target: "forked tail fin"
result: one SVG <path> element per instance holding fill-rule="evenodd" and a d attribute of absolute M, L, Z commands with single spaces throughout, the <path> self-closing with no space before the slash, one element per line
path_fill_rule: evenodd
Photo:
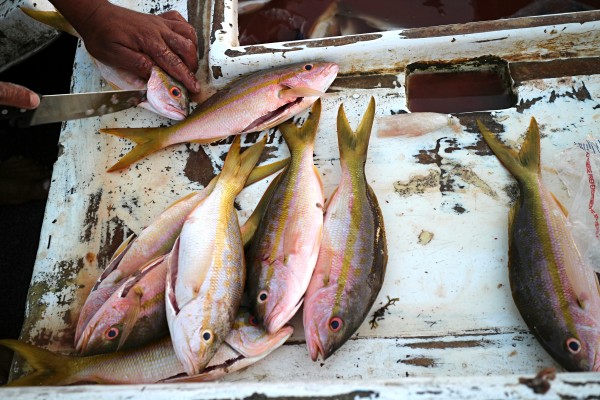
<path fill-rule="evenodd" d="M 0 345 L 7 347 L 24 358 L 29 365 L 34 369 L 34 372 L 28 375 L 10 382 L 5 386 L 38 386 L 59 385 L 63 383 L 72 373 L 73 358 L 54 353 L 50 351 L 16 340 L 6 339 L 0 341 Z"/>

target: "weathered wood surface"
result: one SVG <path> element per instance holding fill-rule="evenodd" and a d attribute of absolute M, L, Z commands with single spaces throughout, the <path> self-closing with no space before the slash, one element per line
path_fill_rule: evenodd
<path fill-rule="evenodd" d="M 577 143 L 600 142 L 600 70 L 596 74 L 523 80 L 515 86 L 519 104 L 511 109 L 459 114 L 459 133 L 448 127 L 416 137 L 379 138 L 377 122 L 371 139 L 366 171 L 383 211 L 388 240 L 389 261 L 384 285 L 371 313 L 385 305 L 387 297 L 400 299 L 386 310 L 375 329 L 366 320 L 354 337 L 327 361 L 312 362 L 308 356 L 299 317 L 294 319 L 295 334 L 287 344 L 247 370 L 227 377 L 224 385 L 134 386 L 128 389 L 95 388 L 89 393 L 115 398 L 153 394 L 157 399 L 169 395 L 226 398 L 263 393 L 269 396 L 332 396 L 337 393 L 395 398 L 412 395 L 417 398 L 528 397 L 533 391 L 518 383 L 517 375 L 531 376 L 545 367 L 561 368 L 547 355 L 528 330 L 513 304 L 507 277 L 507 213 L 516 193 L 516 183 L 488 149 L 474 124 L 477 117 L 489 126 L 507 143 L 518 146 L 532 115 L 541 124 L 543 178 L 561 201 L 571 206 L 561 170 L 566 161 L 586 156 Z M 212 145 L 182 144 L 163 149 L 122 172 L 104 172 L 133 146 L 129 141 L 98 133 L 98 128 L 155 126 L 169 122 L 139 108 L 102 117 L 64 123 L 60 139 L 61 152 L 55 167 L 21 339 L 57 351 L 72 353 L 74 328 L 82 304 L 93 283 L 120 242 L 133 231 L 137 233 L 172 202 L 207 183 L 221 166 L 230 142 L 224 141 Z M 334 56 L 346 74 L 335 81 L 324 99 L 315 152 L 315 163 L 322 174 L 327 197 L 339 182 L 339 167 L 335 121 L 338 106 L 343 103 L 352 126 L 356 126 L 371 96 L 376 98 L 378 117 L 406 110 L 404 60 L 380 74 L 351 75 L 362 67 L 350 56 L 345 64 L 342 47 L 323 47 L 318 58 Z M 230 32 L 222 28 L 214 38 L 210 62 L 223 74 L 212 76 L 211 83 L 215 89 L 245 70 L 312 59 L 315 46 L 291 53 L 274 52 L 258 57 L 217 57 L 219 46 L 232 46 Z M 74 92 L 96 91 L 105 87 L 84 48 L 77 49 L 72 86 Z M 598 394 L 598 374 L 561 374 L 551 396 Z M 581 40 L 569 48 L 583 57 L 599 57 L 597 22 L 577 23 L 590 29 L 568 37 Z M 244 190 L 236 202 L 242 223 L 255 206 L 268 180 Z M 278 131 L 272 129 L 263 161 L 283 158 L 289 153 Z M 187 5 L 180 2 L 131 2 L 119 3 L 146 11 L 163 11 L 173 6 L 185 15 Z M 432 59 L 451 59 L 436 38 L 412 43 Z M 458 42 L 475 43 L 486 32 L 457 35 Z M 37 392 L 32 388 L 4 392 L 17 397 Z M 539 61 L 539 57 L 514 56 L 515 61 Z M 508 40 L 504 53 L 521 51 Z M 253 143 L 261 135 L 247 135 L 242 145 Z M 468 53 L 481 55 L 492 48 L 482 47 Z M 60 392 L 82 397 L 78 388 Z M 515 38 L 519 31 L 493 33 Z M 58 393 L 45 388 L 41 393 L 50 398 Z M 292 389 L 283 389 L 291 379 L 299 384 Z M 388 51 L 380 46 L 368 47 L 374 53 Z M 567 24 L 567 34 L 577 27 Z"/>

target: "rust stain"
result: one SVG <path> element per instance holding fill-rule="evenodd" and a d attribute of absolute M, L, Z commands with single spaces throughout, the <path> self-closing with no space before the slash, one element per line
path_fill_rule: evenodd
<path fill-rule="evenodd" d="M 238 50 L 228 49 L 225 51 L 225 55 L 231 57 L 237 57 L 257 54 L 261 54 L 272 53 L 270 54 L 282 53 L 282 55 L 285 59 L 285 53 L 292 51 L 298 51 L 304 49 L 301 47 L 297 47 L 282 49 L 271 48 L 263 46 L 251 46 L 243 47 L 243 51 Z"/>
<path fill-rule="evenodd" d="M 553 103 L 558 98 L 564 97 L 568 97 L 580 101 L 592 100 L 592 97 L 584 83 L 583 82 L 580 88 L 576 89 L 572 86 L 572 90 L 561 94 L 557 94 L 555 90 L 552 90 L 551 95 L 550 93 L 549 103 Z"/>
<path fill-rule="evenodd" d="M 563 77 L 564 76 L 591 75 L 600 74 L 600 57 L 586 57 L 582 58 L 574 58 L 540 61 L 528 61 L 514 62 L 509 65 L 511 75 L 516 84 L 526 81 L 532 80 Z"/>
<path fill-rule="evenodd" d="M 85 260 L 89 263 L 93 263 L 96 259 L 96 255 L 94 253 L 90 252 L 88 252 L 85 257 Z"/>
<path fill-rule="evenodd" d="M 393 74 L 385 74 L 381 75 L 373 75 L 343 76 L 339 77 L 333 82 L 331 86 L 336 88 L 359 89 L 386 88 L 395 89 L 401 86 L 398 82 L 398 77 Z"/>
<path fill-rule="evenodd" d="M 85 216 L 83 224 L 84 228 L 82 236 L 80 237 L 80 241 L 83 243 L 91 241 L 92 233 L 98 222 L 98 215 L 99 207 L 102 195 L 102 189 L 100 189 L 95 193 L 89 195 L 89 204 Z"/>
<path fill-rule="evenodd" d="M 380 34 L 362 34 L 360 35 L 353 35 L 340 37 L 330 38 L 326 38 L 318 40 L 302 41 L 296 41 L 288 43 L 282 45 L 288 47 L 295 46 L 300 46 L 304 45 L 308 48 L 312 48 L 332 46 L 343 46 L 360 42 L 376 40 L 383 36 Z"/>
<path fill-rule="evenodd" d="M 211 66 L 212 71 L 213 75 L 213 78 L 216 79 L 223 77 L 222 70 L 220 66 Z"/>
<path fill-rule="evenodd" d="M 493 21 L 485 21 L 429 27 L 409 29 L 402 31 L 398 36 L 411 39 L 416 39 L 446 36 L 454 36 L 482 32 L 501 31 L 528 28 L 532 27 L 553 25 L 571 23 L 582 23 L 595 21 L 600 19 L 600 11 L 593 11 L 584 13 L 570 13 L 559 15 L 554 15 L 497 20 Z M 452 42 L 451 38 L 447 39 Z"/>
<path fill-rule="evenodd" d="M 426 357 L 414 357 L 416 358 L 412 358 L 404 360 L 398 360 L 398 362 L 405 364 L 416 366 L 420 367 L 431 368 L 435 367 L 437 364 L 436 360 L 432 358 Z"/>
<path fill-rule="evenodd" d="M 492 341 L 474 340 L 461 340 L 457 341 L 438 341 L 426 342 L 410 343 L 405 345 L 406 347 L 423 349 L 431 349 L 464 348 L 485 347 L 485 345 L 489 345 Z"/>
<path fill-rule="evenodd" d="M 199 183 L 203 186 L 206 186 L 215 175 L 213 169 L 210 157 L 205 152 L 201 146 L 196 151 L 189 149 L 189 155 L 184 170 L 184 174 L 190 181 Z"/>
<path fill-rule="evenodd" d="M 213 18 L 211 32 L 210 40 L 210 44 L 214 44 L 216 37 L 216 33 L 218 29 L 222 24 L 224 20 L 224 11 L 225 7 L 224 4 L 224 0 L 215 0 L 213 3 Z"/>
<path fill-rule="evenodd" d="M 131 231 L 127 227 L 123 221 L 117 217 L 113 217 L 112 219 L 106 222 L 103 226 L 103 232 L 101 245 L 97 255 L 96 256 L 97 266 L 102 270 L 106 267 L 112 258 L 113 254 L 129 235 Z"/>
<path fill-rule="evenodd" d="M 455 114 L 455 115 L 459 120 L 461 124 L 467 132 L 481 134 L 477 125 L 477 121 L 481 122 L 492 132 L 498 134 L 504 132 L 504 126 L 496 121 L 491 112 L 471 112 L 473 113 Z M 479 141 L 474 147 L 467 147 L 467 148 L 479 151 L 478 155 L 494 155 L 480 135 Z"/>

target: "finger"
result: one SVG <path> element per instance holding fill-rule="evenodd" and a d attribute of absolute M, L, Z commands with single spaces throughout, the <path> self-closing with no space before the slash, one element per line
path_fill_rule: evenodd
<path fill-rule="evenodd" d="M 198 93 L 200 90 L 200 85 L 194 74 L 186 65 L 180 57 L 169 48 L 165 46 L 165 47 L 151 54 L 155 54 L 154 60 L 156 64 L 174 78 L 178 80 L 192 93 Z"/>
<path fill-rule="evenodd" d="M 196 29 L 185 20 L 179 21 L 181 20 L 167 20 L 167 23 L 170 29 L 174 32 L 192 41 L 195 47 L 196 46 L 198 41 Z"/>
<path fill-rule="evenodd" d="M 21 108 L 30 109 L 38 108 L 40 101 L 39 96 L 34 92 L 23 86 L 5 82 L 0 82 L 0 104 Z"/>
<path fill-rule="evenodd" d="M 186 22 L 187 23 L 186 19 L 177 11 L 175 10 L 170 10 L 163 13 L 157 15 L 159 16 L 166 19 L 174 21 Z"/>
<path fill-rule="evenodd" d="M 181 58 L 184 63 L 192 72 L 196 72 L 198 68 L 198 62 L 197 47 L 188 39 L 184 37 L 177 34 L 169 34 L 165 36 L 165 42 L 170 49 Z"/>

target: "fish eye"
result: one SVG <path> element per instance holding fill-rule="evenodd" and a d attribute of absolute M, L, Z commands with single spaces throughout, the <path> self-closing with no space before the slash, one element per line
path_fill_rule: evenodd
<path fill-rule="evenodd" d="M 258 299 L 259 303 L 263 303 L 268 299 L 268 295 L 266 291 L 261 291 L 258 296 Z"/>
<path fill-rule="evenodd" d="M 105 335 L 107 339 L 111 340 L 117 338 L 119 335 L 119 329 L 116 327 L 111 327 L 106 331 Z"/>
<path fill-rule="evenodd" d="M 308 64 L 304 66 L 304 70 L 309 71 L 313 68 L 313 65 L 312 64 Z"/>
<path fill-rule="evenodd" d="M 181 91 L 178 87 L 171 87 L 170 91 L 169 91 L 172 96 L 176 98 L 182 97 L 181 96 L 182 92 Z"/>
<path fill-rule="evenodd" d="M 329 324 L 329 328 L 333 333 L 338 332 L 341 328 L 343 324 L 343 322 L 341 318 L 337 317 L 334 317 L 330 319 Z"/>
<path fill-rule="evenodd" d="M 252 326 L 258 326 L 258 321 L 254 315 L 250 315 L 248 321 L 248 323 Z"/>
<path fill-rule="evenodd" d="M 569 351 L 573 354 L 578 354 L 581 350 L 581 346 L 582 348 L 580 341 L 574 338 L 569 338 L 566 342 L 567 347 Z"/>
<path fill-rule="evenodd" d="M 208 343 L 212 342 L 213 336 L 212 332 L 210 330 L 206 330 L 204 331 L 203 331 L 201 336 L 204 342 Z"/>

